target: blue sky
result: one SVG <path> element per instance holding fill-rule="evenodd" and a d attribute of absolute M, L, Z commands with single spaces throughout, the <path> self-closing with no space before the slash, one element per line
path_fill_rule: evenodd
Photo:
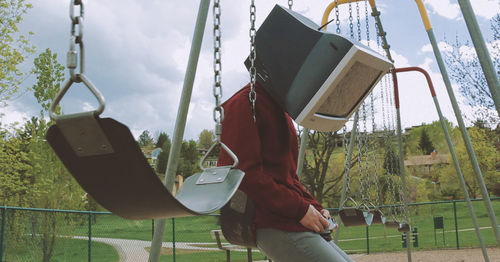
<path fill-rule="evenodd" d="M 103 116 L 112 117 L 128 125 L 136 137 L 146 129 L 154 134 L 163 131 L 172 135 L 199 1 L 121 0 L 93 1 L 86 0 L 85 5 L 84 35 L 86 74 L 105 96 L 107 105 Z M 378 0 L 377 4 L 394 58 L 396 67 L 419 66 L 429 71 L 435 86 L 445 117 L 456 123 L 452 109 L 415 2 L 411 0 Z M 243 65 L 249 50 L 249 1 L 233 0 L 221 0 L 222 12 L 222 67 L 223 101 L 248 82 L 248 74 Z M 33 1 L 34 8 L 25 15 L 21 30 L 35 32 L 31 40 L 37 48 L 37 53 L 28 59 L 23 68 L 28 71 L 36 55 L 48 48 L 58 53 L 60 63 L 66 65 L 65 57 L 69 47 L 70 27 L 68 0 Z M 213 129 L 212 111 L 214 103 L 212 92 L 213 71 L 212 60 L 212 16 L 209 14 L 190 107 L 185 135 L 185 139 L 196 139 L 203 129 Z M 437 116 L 423 77 L 415 73 L 399 75 L 402 125 L 406 127 L 436 120 Z M 462 43 L 470 39 L 457 0 L 424 1 L 438 41 L 459 39 Z M 30 92 L 25 93 L 7 102 L 9 106 L 0 108 L 2 124 L 20 122 L 33 115 L 38 115 L 40 108 Z M 500 0 L 471 0 L 472 4 L 485 39 L 491 41 L 490 19 L 500 11 Z M 62 102 L 63 110 L 68 113 L 95 108 L 96 102 L 80 84 L 75 84 Z M 295 0 L 293 9 L 319 23 L 326 7 L 331 1 L 320 0 L 312 1 Z M 275 4 L 287 5 L 287 1 L 272 1 L 256 0 L 258 27 Z M 348 8 L 344 5 L 340 10 L 343 34 L 348 34 Z M 369 15 L 370 37 L 373 41 L 376 35 L 373 18 Z M 360 18 L 365 39 L 364 25 L 365 21 L 364 4 L 360 3 Z M 22 85 L 26 91 L 36 79 L 32 75 Z M 461 104 L 463 114 L 468 118 L 472 110 Z M 353 4 L 354 19 L 356 20 L 356 5 Z M 327 30 L 335 31 L 333 23 Z"/>

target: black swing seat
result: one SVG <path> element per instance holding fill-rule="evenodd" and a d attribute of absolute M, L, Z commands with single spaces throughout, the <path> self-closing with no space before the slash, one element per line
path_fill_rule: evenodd
<path fill-rule="evenodd" d="M 398 228 L 398 231 L 401 232 L 409 232 L 411 229 L 410 225 L 407 223 L 401 223 Z"/>
<path fill-rule="evenodd" d="M 382 212 L 378 209 L 374 209 L 376 210 L 372 210 L 369 212 L 373 214 L 373 217 L 372 224 L 385 224 L 386 222 L 386 218 Z"/>
<path fill-rule="evenodd" d="M 339 211 L 339 215 L 341 219 L 343 224 L 347 227 L 352 226 L 367 226 L 372 224 L 373 218 L 373 214 L 367 211 L 362 210 L 356 207 L 344 207 Z"/>
<path fill-rule="evenodd" d="M 385 222 L 385 226 L 389 228 L 398 228 L 399 230 L 400 224 L 400 223 L 394 220 L 390 220 Z"/>
<path fill-rule="evenodd" d="M 120 217 L 137 220 L 142 219 L 181 217 L 208 214 L 215 212 L 224 206 L 231 198 L 239 186 L 244 176 L 244 172 L 228 167 L 210 168 L 201 173 L 194 174 L 186 179 L 183 186 L 175 197 L 170 193 L 160 180 L 146 159 L 130 131 L 126 126 L 110 118 L 98 118 L 91 114 L 80 114 L 80 116 L 68 115 L 59 119 L 55 125 L 51 126 L 47 134 L 47 140 L 68 170 L 81 186 L 87 192 L 102 206 Z"/>

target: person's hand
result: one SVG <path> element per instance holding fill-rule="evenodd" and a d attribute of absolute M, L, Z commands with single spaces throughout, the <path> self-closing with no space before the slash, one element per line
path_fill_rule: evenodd
<path fill-rule="evenodd" d="M 330 213 L 327 209 L 323 209 L 319 212 L 323 215 L 323 217 L 327 218 L 331 217 Z"/>
<path fill-rule="evenodd" d="M 311 205 L 310 204 L 308 210 L 305 215 L 300 221 L 301 224 L 305 227 L 316 232 L 320 232 L 322 231 L 326 228 L 328 228 L 328 222 L 319 211 L 318 211 Z"/>

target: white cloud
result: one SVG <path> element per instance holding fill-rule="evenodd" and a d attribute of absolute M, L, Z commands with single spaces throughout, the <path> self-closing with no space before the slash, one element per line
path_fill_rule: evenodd
<path fill-rule="evenodd" d="M 447 43 L 445 42 L 438 42 L 438 47 L 441 52 L 451 52 L 453 51 L 453 47 Z M 423 46 L 422 47 L 420 50 L 421 52 L 426 53 L 432 53 L 433 51 L 432 45 L 431 44 L 427 44 Z"/>
<path fill-rule="evenodd" d="M 424 0 L 424 3 L 428 6 L 430 6 L 430 11 L 446 18 L 451 19 L 457 19 L 460 15 L 460 9 L 458 4 L 456 3 L 451 3 L 451 0 L 438 0 L 440 1 L 432 0 Z"/>
<path fill-rule="evenodd" d="M 429 7 L 431 12 L 444 17 L 448 19 L 454 20 L 463 19 L 461 11 L 459 4 L 454 1 L 448 0 L 424 0 L 424 3 Z M 475 15 L 486 19 L 490 19 L 500 12 L 500 2 L 492 0 L 474 0 L 470 2 L 472 7 Z"/>

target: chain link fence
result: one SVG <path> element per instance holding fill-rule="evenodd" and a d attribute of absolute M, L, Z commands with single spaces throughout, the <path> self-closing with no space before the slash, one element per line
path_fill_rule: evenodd
<path fill-rule="evenodd" d="M 136 262 L 147 261 L 155 224 L 153 220 L 132 221 L 123 219 L 108 212 L 100 212 L 6 207 L 0 206 L 0 262 L 47 261 L 132 261 Z M 467 205 L 464 201 L 439 201 L 441 202 L 415 203 L 410 205 L 412 226 L 415 233 L 411 235 L 412 248 L 417 250 L 436 249 L 458 249 L 466 247 L 478 247 L 479 245 Z M 218 215 L 203 216 L 168 219 L 160 261 L 226 261 L 226 253 L 218 248 L 215 240 L 210 231 L 220 229 Z M 386 228 L 382 225 L 374 225 L 367 227 L 341 227 L 338 245 L 348 253 L 366 253 L 404 251 L 402 236 L 396 229 Z M 473 203 L 485 243 L 490 246 L 495 246 L 496 242 L 489 218 L 481 200 L 475 200 Z M 231 261 L 247 261 L 247 254 L 244 248 L 231 251 Z M 253 249 L 253 261 L 266 260 L 265 255 Z M 500 212 L 500 198 L 492 198 L 494 209 Z M 334 215 L 338 209 L 330 209 Z"/>

